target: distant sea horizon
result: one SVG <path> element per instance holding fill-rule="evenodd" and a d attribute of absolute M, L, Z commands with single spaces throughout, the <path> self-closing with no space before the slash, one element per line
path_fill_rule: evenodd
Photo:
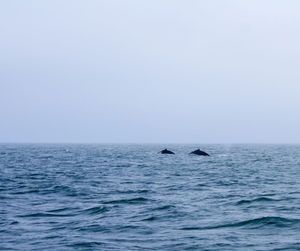
<path fill-rule="evenodd" d="M 300 142 L 230 142 L 215 142 L 211 143 L 203 142 L 172 142 L 78 142 L 71 142 L 73 141 L 68 142 L 64 142 L 56 141 L 58 142 L 44 141 L 46 142 L 40 141 L 42 142 L 18 141 L 14 142 L 14 141 L 9 142 L 2 141 L 4 142 L 0 142 L 0 144 L 92 144 L 107 145 L 111 144 L 114 145 L 118 144 L 123 145 L 139 145 L 143 144 L 147 145 L 151 144 L 156 145 L 162 145 L 166 144 L 175 145 L 198 145 L 196 144 L 203 145 L 300 145 Z"/>

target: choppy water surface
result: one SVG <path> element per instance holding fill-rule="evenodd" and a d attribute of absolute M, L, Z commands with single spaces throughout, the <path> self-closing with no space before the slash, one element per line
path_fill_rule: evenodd
<path fill-rule="evenodd" d="M 187 153 L 199 147 L 194 145 L 167 145 L 169 149 L 175 151 L 176 155 L 161 155 L 156 153 L 166 146 L 158 145 L 53 145 L 27 144 L 21 145 L 1 144 L 0 152 L 0 249 L 9 250 L 171 250 L 300 250 L 300 146 L 282 145 L 199 145 L 202 149 L 210 153 L 211 157 L 192 156 Z"/>

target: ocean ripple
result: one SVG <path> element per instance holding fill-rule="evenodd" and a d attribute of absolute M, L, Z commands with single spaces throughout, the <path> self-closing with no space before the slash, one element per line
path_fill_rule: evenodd
<path fill-rule="evenodd" d="M 208 250 L 212 251 L 227 250 L 299 250 L 300 222 L 300 194 L 299 189 L 300 165 L 300 145 L 170 145 L 169 148 L 177 153 L 173 156 L 164 156 L 156 153 L 167 146 L 159 145 L 150 145 L 44 144 L 0 144 L 0 250 L 175 250 Z M 211 154 L 210 158 L 201 158 L 188 155 L 190 151 L 200 147 Z"/>

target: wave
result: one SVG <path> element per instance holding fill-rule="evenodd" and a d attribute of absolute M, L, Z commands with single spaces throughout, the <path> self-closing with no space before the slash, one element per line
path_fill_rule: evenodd
<path fill-rule="evenodd" d="M 31 190 L 23 191 L 19 191 L 11 193 L 11 194 L 15 195 L 28 194 L 33 193 L 37 193 L 41 192 L 37 189 L 33 189 Z"/>
<path fill-rule="evenodd" d="M 103 213 L 109 211 L 109 209 L 107 207 L 103 206 L 94 206 L 96 207 L 92 207 L 81 211 L 82 213 L 86 213 L 91 215 Z"/>
<path fill-rule="evenodd" d="M 273 199 L 268 197 L 258 197 L 260 198 L 256 198 L 251 200 L 241 200 L 236 203 L 238 205 L 248 204 L 256 202 L 267 202 L 278 201 L 277 199 Z"/>
<path fill-rule="evenodd" d="M 48 209 L 47 213 L 58 213 L 70 210 L 73 210 L 75 208 L 64 207 L 66 208 L 61 208 L 49 210 Z"/>
<path fill-rule="evenodd" d="M 104 227 L 99 224 L 90 224 L 92 225 L 82 226 L 81 226 L 73 228 L 73 230 L 83 232 L 96 232 L 94 233 L 99 232 L 97 233 L 102 232 L 111 232 L 111 229 L 110 228 Z"/>
<path fill-rule="evenodd" d="M 158 207 L 151 210 L 155 210 L 156 212 L 156 210 L 159 211 L 164 210 L 173 209 L 176 207 L 172 205 L 166 205 L 164 206 Z"/>
<path fill-rule="evenodd" d="M 102 245 L 104 244 L 100 242 L 96 242 L 90 241 L 92 242 L 79 242 L 74 244 L 68 245 L 69 247 L 76 248 L 92 248 L 97 247 L 101 245 Z"/>
<path fill-rule="evenodd" d="M 104 204 L 137 204 L 141 203 L 146 202 L 149 200 L 143 197 L 136 197 L 138 198 L 127 199 L 115 200 L 104 202 Z"/>
<path fill-rule="evenodd" d="M 118 194 L 126 194 L 141 193 L 147 193 L 150 191 L 146 189 L 142 189 L 140 190 L 124 190 L 126 191 L 118 190 L 115 192 Z"/>
<path fill-rule="evenodd" d="M 159 218 L 161 217 L 152 216 L 147 218 L 146 218 L 141 221 L 153 221 L 161 219 Z"/>
<path fill-rule="evenodd" d="M 92 207 L 86 209 L 78 210 L 78 208 L 71 208 L 65 207 L 67 208 L 62 208 L 50 210 L 48 210 L 46 216 L 68 216 L 70 215 L 75 216 L 81 214 L 87 214 L 91 215 L 103 213 L 108 211 L 110 210 L 106 207 L 101 205 L 100 206 L 96 206 Z M 56 213 L 61 213 L 66 211 L 70 211 L 71 210 L 76 210 L 76 213 L 70 214 L 58 214 Z M 32 216 L 36 216 L 36 213 L 35 215 Z"/>
<path fill-rule="evenodd" d="M 18 216 L 24 218 L 39 217 L 71 217 L 76 215 L 72 214 L 62 214 L 46 213 L 34 213 L 32 214 L 20 215 Z"/>
<path fill-rule="evenodd" d="M 300 219 L 291 219 L 280 217 L 262 217 L 254 219 L 248 220 L 247 220 L 234 223 L 220 225 L 203 227 L 186 227 L 179 229 L 182 230 L 205 230 L 223 228 L 245 227 L 253 228 L 257 228 L 267 226 L 271 226 L 283 228 L 286 227 L 290 227 L 295 224 L 299 224 L 300 223 Z"/>
<path fill-rule="evenodd" d="M 48 154 L 50 155 L 47 154 L 42 155 L 38 156 L 38 159 L 53 159 L 54 157 L 55 156 Z"/>

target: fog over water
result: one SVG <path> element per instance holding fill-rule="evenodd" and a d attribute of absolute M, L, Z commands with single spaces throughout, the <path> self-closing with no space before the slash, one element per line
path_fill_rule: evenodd
<path fill-rule="evenodd" d="M 16 0 L 0 2 L 0 112 L 1 116 L 0 131 L 0 142 L 95 142 L 118 143 L 165 142 L 188 143 L 299 143 L 300 77 L 299 69 L 300 57 L 300 2 L 295 0 L 207 1 L 140 1 L 136 0 L 124 1 L 79 1 L 75 0 L 27 1 Z"/>

